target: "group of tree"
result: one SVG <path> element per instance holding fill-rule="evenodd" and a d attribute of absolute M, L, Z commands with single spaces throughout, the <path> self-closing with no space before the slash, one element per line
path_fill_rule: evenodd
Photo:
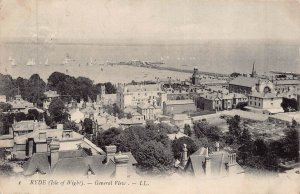
<path fill-rule="evenodd" d="M 18 79 L 13 79 L 10 75 L 6 75 L 0 74 L 0 90 L 2 95 L 6 95 L 7 99 L 13 98 L 19 93 L 22 97 L 23 99 L 33 103 L 35 103 L 39 106 L 42 106 L 42 100 L 44 96 L 44 94 L 46 83 L 42 80 L 38 74 L 34 74 L 28 79 L 20 77 L 16 78 Z"/>
<path fill-rule="evenodd" d="M 11 113 L 13 112 L 1 111 L 2 110 L 4 110 L 0 108 L 1 109 L 0 111 L 0 135 L 3 134 L 8 134 L 9 132 L 9 128 L 13 126 L 11 125 L 15 122 L 18 122 L 26 120 L 33 120 L 42 121 L 44 117 L 44 114 L 40 112 L 36 109 L 29 109 L 27 114 L 26 114 L 23 112 Z M 7 107 L 5 104 L 4 106 Z M 3 105 L 3 103 L 1 104 Z"/>
<path fill-rule="evenodd" d="M 144 126 L 133 126 L 123 130 L 112 128 L 99 134 L 97 141 L 97 145 L 103 149 L 108 145 L 115 145 L 118 147 L 118 151 L 125 152 L 131 151 L 133 155 L 136 159 L 140 168 L 150 173 L 161 173 L 166 172 L 172 168 L 173 160 L 174 160 L 171 146 L 171 142 L 166 134 L 172 130 L 164 125 L 149 122 Z"/>
<path fill-rule="evenodd" d="M 64 100 L 70 101 L 71 99 L 75 99 L 79 102 L 81 98 L 85 101 L 88 101 L 88 99 L 95 101 L 97 97 L 97 95 L 101 93 L 101 86 L 105 86 L 106 93 L 109 94 L 116 93 L 116 87 L 112 84 L 109 82 L 101 84 L 102 83 L 94 84 L 94 82 L 88 78 L 84 77 L 79 77 L 75 78 L 75 77 L 58 72 L 54 72 L 49 76 L 47 85 L 47 89 L 57 91 L 60 95 L 64 96 Z"/>
<path fill-rule="evenodd" d="M 234 149 L 237 153 L 237 160 L 241 165 L 257 169 L 278 170 L 280 163 L 285 161 L 298 160 L 299 156 L 299 139 L 298 124 L 293 120 L 293 124 L 285 129 L 284 130 L 285 136 L 277 140 L 269 140 L 267 141 L 261 138 L 254 138 L 249 131 L 247 127 L 241 124 L 241 120 L 239 116 L 235 114 L 235 116 L 227 120 L 229 132 L 225 134 L 226 144 Z"/>
<path fill-rule="evenodd" d="M 122 109 L 118 107 L 116 103 L 115 103 L 111 105 L 107 105 L 103 106 L 103 107 L 108 114 L 118 117 L 120 120 L 120 118 L 124 118 L 125 116 L 125 115 Z M 130 117 L 129 115 L 128 117 Z"/>
<path fill-rule="evenodd" d="M 283 98 L 281 105 L 285 112 L 297 111 L 298 109 L 298 104 L 296 99 L 292 98 L 291 99 L 287 98 Z"/>
<path fill-rule="evenodd" d="M 49 76 L 47 85 L 40 77 L 38 74 L 34 74 L 28 79 L 20 77 L 13 79 L 10 75 L 6 75 L 0 74 L 0 87 L 1 95 L 6 95 L 7 99 L 13 98 L 19 93 L 23 99 L 36 104 L 42 108 L 42 102 L 45 97 L 44 92 L 48 90 L 58 91 L 57 92 L 64 97 L 63 100 L 69 101 L 72 99 L 79 101 L 81 98 L 88 102 L 88 99 L 95 101 L 97 95 L 101 93 L 101 86 L 105 86 L 105 93 L 110 94 L 116 93 L 116 87 L 110 82 L 94 84 L 93 81 L 88 78 L 84 77 L 75 77 L 58 72 L 54 72 Z"/>

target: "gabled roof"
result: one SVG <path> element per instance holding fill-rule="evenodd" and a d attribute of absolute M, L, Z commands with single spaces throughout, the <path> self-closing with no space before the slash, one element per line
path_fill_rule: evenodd
<path fill-rule="evenodd" d="M 228 159 L 229 153 L 225 151 L 220 151 L 218 152 L 214 152 L 210 154 L 209 154 L 211 166 L 211 175 L 214 176 L 226 176 L 228 172 L 227 173 L 226 164 L 227 164 L 229 160 Z M 185 170 L 190 169 L 195 176 L 200 176 L 205 175 L 205 153 L 203 148 L 200 148 L 200 149 L 190 156 L 188 160 L 186 167 L 185 165 Z M 236 174 L 242 173 L 244 172 L 240 165 L 236 163 L 234 166 L 234 170 Z"/>
<path fill-rule="evenodd" d="M 47 153 L 36 153 L 23 165 L 24 171 L 24 175 L 27 176 L 35 174 L 37 171 L 43 174 L 62 175 L 72 176 L 73 175 L 87 175 L 88 171 L 92 171 L 93 174 L 102 176 L 106 176 L 111 177 L 115 172 L 115 164 L 113 160 L 108 161 L 108 163 L 105 163 L 106 155 L 99 155 L 87 156 L 83 150 L 74 150 L 70 151 L 59 152 L 59 159 L 53 168 L 51 169 L 50 159 Z M 136 165 L 138 163 L 130 152 L 126 152 L 121 154 L 129 156 L 128 167 L 129 172 L 132 165 Z"/>
<path fill-rule="evenodd" d="M 237 77 L 229 82 L 230 85 L 237 85 L 247 87 L 252 87 L 256 85 L 257 84 L 258 84 L 259 79 L 254 77 L 248 77 L 240 76 L 238 77 Z"/>
<path fill-rule="evenodd" d="M 50 162 L 47 153 L 36 153 L 23 165 L 24 173 L 25 176 L 29 176 L 34 174 L 37 172 L 41 172 L 44 174 L 46 174 L 50 172 Z"/>

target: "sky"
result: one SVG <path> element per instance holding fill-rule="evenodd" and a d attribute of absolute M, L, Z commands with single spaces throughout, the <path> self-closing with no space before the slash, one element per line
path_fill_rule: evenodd
<path fill-rule="evenodd" d="M 34 41 L 38 35 L 40 42 L 48 42 L 89 41 L 93 40 L 119 42 L 125 41 L 134 42 L 172 41 L 223 40 L 279 40 L 300 41 L 300 0 L 269 0 L 265 1 L 251 0 L 152 0 L 32 0 L 2 0 L 0 3 L 0 40 L 20 40 L 24 39 Z"/>

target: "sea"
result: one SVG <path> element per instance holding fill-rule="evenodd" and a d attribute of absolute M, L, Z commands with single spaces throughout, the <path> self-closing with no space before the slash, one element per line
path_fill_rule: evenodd
<path fill-rule="evenodd" d="M 192 70 L 195 66 L 201 71 L 229 74 L 233 72 L 247 73 L 251 73 L 253 64 L 258 73 L 265 73 L 273 70 L 280 71 L 300 73 L 300 48 L 299 44 L 288 42 L 228 42 L 217 41 L 213 42 L 194 43 L 184 44 L 112 44 L 90 43 L 53 43 L 49 44 L 24 42 L 8 42 L 0 44 L 0 73 L 5 74 L 9 74 L 16 78 L 20 76 L 27 78 L 36 72 L 46 81 L 49 75 L 56 71 L 68 74 L 76 77 L 81 76 L 88 77 L 98 83 L 109 81 L 115 83 L 122 83 L 134 81 L 153 80 L 157 78 L 167 79 L 168 78 L 184 80 L 189 78 L 192 75 L 188 73 L 152 69 L 140 67 L 113 65 L 109 64 L 137 60 L 151 62 L 161 62 L 161 66 Z"/>

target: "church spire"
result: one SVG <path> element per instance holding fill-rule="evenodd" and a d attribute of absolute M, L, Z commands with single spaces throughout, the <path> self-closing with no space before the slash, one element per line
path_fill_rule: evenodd
<path fill-rule="evenodd" d="M 254 61 L 252 69 L 251 77 L 254 77 L 256 74 L 255 65 L 255 61 Z"/>

